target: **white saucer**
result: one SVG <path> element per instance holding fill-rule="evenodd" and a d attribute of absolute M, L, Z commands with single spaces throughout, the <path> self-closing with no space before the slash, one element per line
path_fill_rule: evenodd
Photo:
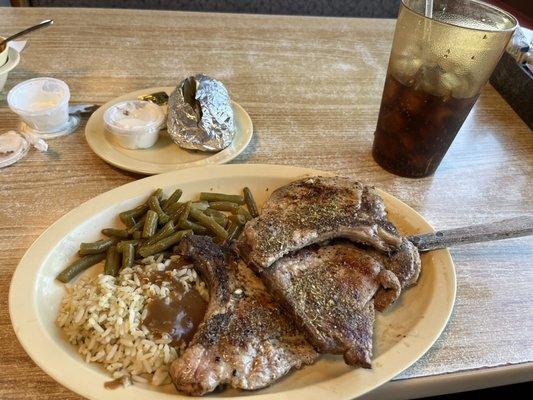
<path fill-rule="evenodd" d="M 236 133 L 232 144 L 224 150 L 214 153 L 186 150 L 179 147 L 169 138 L 165 130 L 161 130 L 158 142 L 152 147 L 148 149 L 138 150 L 125 149 L 116 144 L 104 127 L 103 114 L 110 106 L 121 101 L 135 99 L 140 95 L 164 91 L 169 94 L 175 89 L 172 87 L 153 87 L 129 93 L 112 100 L 105 104 L 92 114 L 86 125 L 85 132 L 86 140 L 93 151 L 101 158 L 107 162 L 121 169 L 148 175 L 162 173 L 186 168 L 225 163 L 235 158 L 248 146 L 253 134 L 253 125 L 249 115 L 239 104 L 232 102 L 236 127 Z"/>
<path fill-rule="evenodd" d="M 77 115 L 69 115 L 69 118 L 65 125 L 57 130 L 50 132 L 44 132 L 36 130 L 28 125 L 23 121 L 20 122 L 19 129 L 21 132 L 30 133 L 44 139 L 52 139 L 70 134 L 74 132 L 77 128 L 81 122 L 81 118 Z"/>

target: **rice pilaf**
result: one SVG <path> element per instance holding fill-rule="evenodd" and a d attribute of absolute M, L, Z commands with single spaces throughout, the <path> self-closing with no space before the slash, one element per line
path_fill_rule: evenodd
<path fill-rule="evenodd" d="M 157 335 L 142 324 L 147 315 L 147 306 L 151 299 L 169 299 L 172 279 L 182 284 L 185 293 L 195 287 L 203 299 L 208 301 L 209 294 L 204 283 L 190 265 L 174 269 L 168 267 L 180 256 L 172 256 L 168 258 L 150 256 L 131 268 L 122 269 L 117 277 L 101 274 L 95 277 L 83 276 L 75 283 L 66 285 L 66 293 L 61 302 L 57 323 L 66 335 L 69 342 L 76 346 L 86 362 L 100 363 L 111 375 L 114 379 L 121 379 L 124 385 L 131 384 L 130 377 L 133 381 L 158 385 L 170 383 L 168 372 L 169 364 L 178 357 L 186 344 L 176 347 L 172 346 L 172 337 L 166 333 Z M 167 271 L 168 280 L 161 281 L 159 285 L 141 278 L 147 274 Z"/>

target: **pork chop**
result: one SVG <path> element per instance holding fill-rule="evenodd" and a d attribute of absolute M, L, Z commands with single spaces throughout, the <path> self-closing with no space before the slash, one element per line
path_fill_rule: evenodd
<path fill-rule="evenodd" d="M 421 269 L 421 262 L 418 250 L 408 239 L 402 237 L 402 243 L 397 249 L 387 254 L 373 249 L 368 249 L 368 253 L 373 257 L 379 260 L 385 267 L 396 275 L 402 287 L 405 288 L 412 286 L 417 282 Z"/>
<path fill-rule="evenodd" d="M 388 221 L 383 201 L 373 188 L 347 178 L 335 177 L 313 177 L 296 181 L 275 190 L 265 204 L 259 217 L 247 223 L 239 240 L 235 247 L 243 259 L 254 269 L 259 272 L 267 268 L 286 254 L 303 248 L 307 246 L 334 238 L 344 238 L 373 247 L 381 251 L 392 252 L 402 244 L 402 238 L 393 224 Z"/>
<path fill-rule="evenodd" d="M 382 290 L 381 307 L 385 307 L 396 299 L 400 293 L 400 283 L 393 273 L 384 268 L 382 263 L 351 243 L 346 241 L 320 246 L 315 245 L 283 257 L 261 273 L 261 277 L 270 291 L 283 305 L 306 334 L 308 340 L 321 353 L 343 354 L 345 362 L 350 365 L 370 368 L 371 364 L 373 324 L 374 322 L 374 297 L 378 289 Z"/>
<path fill-rule="evenodd" d="M 171 364 L 170 375 L 177 389 L 190 395 L 202 395 L 212 391 L 220 385 L 228 384 L 235 388 L 251 390 L 266 387 L 293 369 L 313 363 L 317 357 L 317 353 L 305 339 L 301 332 L 288 321 L 259 278 L 241 262 L 234 260 L 227 248 L 217 245 L 210 237 L 189 235 L 180 242 L 179 252 L 190 258 L 210 289 L 210 299 L 204 320 L 181 357 Z"/>

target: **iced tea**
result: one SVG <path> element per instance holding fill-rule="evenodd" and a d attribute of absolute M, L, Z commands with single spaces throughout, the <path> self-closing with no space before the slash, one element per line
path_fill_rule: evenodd
<path fill-rule="evenodd" d="M 496 65 L 516 26 L 516 20 L 509 14 L 492 6 L 476 0 L 433 0 L 432 4 L 422 0 L 402 0 L 394 37 L 372 151 L 375 160 L 384 168 L 396 174 L 409 177 L 421 177 L 431 175 L 436 170 Z M 427 4 L 432 17 L 425 17 Z"/>
<path fill-rule="evenodd" d="M 434 173 L 455 137 L 464 120 L 477 99 L 478 95 L 468 98 L 454 98 L 450 95 L 440 96 L 433 95 L 414 85 L 406 86 L 389 74 L 386 80 L 375 135 L 373 150 L 373 155 L 375 159 L 383 168 L 398 175 L 412 177 L 421 177 L 430 175 Z"/>

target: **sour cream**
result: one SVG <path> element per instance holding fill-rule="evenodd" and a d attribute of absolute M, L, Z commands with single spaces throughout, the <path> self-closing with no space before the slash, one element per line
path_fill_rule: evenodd
<path fill-rule="evenodd" d="M 144 149 L 152 147 L 157 141 L 159 136 L 159 132 L 164 120 L 165 115 L 160 107 L 148 101 L 134 100 L 124 101 L 114 105 L 105 111 L 104 116 L 104 120 L 106 128 L 118 144 L 123 147 L 129 149 Z"/>

